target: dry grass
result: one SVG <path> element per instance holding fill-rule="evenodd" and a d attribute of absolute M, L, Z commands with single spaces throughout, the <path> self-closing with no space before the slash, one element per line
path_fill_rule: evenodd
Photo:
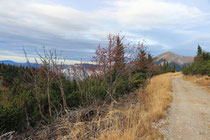
<path fill-rule="evenodd" d="M 172 89 L 171 76 L 175 74 L 167 73 L 169 74 L 165 74 L 154 77 L 150 80 L 150 82 L 146 88 L 145 87 L 145 92 L 142 93 L 141 89 L 138 94 L 138 98 L 142 101 L 143 97 L 145 102 L 143 106 L 139 105 L 141 104 L 136 104 L 135 106 L 128 108 L 121 110 L 121 113 L 125 115 L 123 119 L 117 119 L 115 123 L 113 123 L 111 129 L 102 131 L 99 136 L 99 139 L 104 140 L 130 140 L 139 139 L 146 140 L 157 139 L 161 139 L 163 138 L 161 134 L 158 130 L 154 130 L 153 127 L 154 122 L 156 122 L 161 118 L 165 117 L 167 108 L 169 107 L 172 100 L 171 91 Z"/>
<path fill-rule="evenodd" d="M 172 88 L 171 77 L 178 74 L 167 73 L 169 74 L 165 74 L 153 77 L 148 83 L 146 87 L 139 89 L 139 91 L 135 93 L 131 93 L 127 95 L 119 101 L 119 104 L 115 104 L 103 106 L 97 106 L 78 109 L 70 112 L 69 114 L 62 117 L 58 117 L 54 124 L 47 126 L 40 127 L 36 130 L 33 131 L 26 137 L 34 139 L 56 139 L 61 140 L 61 139 L 84 140 L 91 140 L 95 139 L 100 140 L 144 140 L 159 139 L 163 139 L 163 135 L 158 130 L 153 127 L 156 122 L 160 119 L 165 117 L 167 108 L 169 107 L 172 100 L 171 92 Z"/>
<path fill-rule="evenodd" d="M 199 86 L 202 86 L 210 95 L 210 77 L 207 75 L 183 75 L 183 79 L 187 81 L 190 81 Z"/>

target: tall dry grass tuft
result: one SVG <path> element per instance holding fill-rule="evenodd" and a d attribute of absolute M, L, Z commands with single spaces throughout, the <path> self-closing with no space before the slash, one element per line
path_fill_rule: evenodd
<path fill-rule="evenodd" d="M 171 92 L 172 88 L 171 77 L 176 74 L 169 73 L 161 75 L 157 76 L 156 76 L 151 79 L 149 83 L 144 90 L 144 92 L 140 89 L 138 93 L 138 97 L 140 101 L 140 102 L 134 105 L 130 105 L 128 108 L 124 108 L 119 112 L 123 115 L 122 116 L 118 118 L 112 123 L 110 127 L 100 132 L 99 139 L 102 140 L 129 140 L 140 139 L 145 140 L 158 139 L 162 139 L 163 137 L 161 133 L 153 128 L 154 123 L 158 121 L 161 118 L 165 117 L 167 108 L 169 107 L 172 100 Z M 141 103 L 144 102 L 143 104 Z"/>

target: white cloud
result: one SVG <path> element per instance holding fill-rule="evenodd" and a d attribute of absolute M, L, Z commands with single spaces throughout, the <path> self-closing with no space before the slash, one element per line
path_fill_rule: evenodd
<path fill-rule="evenodd" d="M 113 2 L 114 7 L 110 9 L 110 12 L 106 14 L 108 15 L 112 15 L 112 19 L 115 20 L 125 28 L 130 29 L 143 29 L 141 30 L 156 28 L 162 27 L 169 28 L 174 28 L 178 26 L 180 26 L 186 28 L 197 25 L 202 21 L 204 20 L 207 14 L 203 12 L 199 9 L 195 7 L 191 7 L 180 3 L 176 3 L 157 0 L 128 0 L 130 1 L 122 0 L 118 0 L 115 2 Z"/>
<path fill-rule="evenodd" d="M 162 46 L 162 49 L 168 49 L 172 48 L 161 40 L 156 40 L 154 36 L 150 35 L 147 36 L 140 34 L 146 30 L 151 32 L 153 28 L 166 29 L 171 32 L 180 33 L 190 36 L 192 31 L 189 28 L 202 25 L 203 21 L 207 21 L 207 14 L 200 9 L 196 7 L 189 6 L 185 4 L 172 2 L 173 1 L 155 0 L 124 0 L 106 1 L 107 4 L 100 10 L 83 11 L 75 9 L 69 6 L 50 4 L 40 0 L 0 0 L 0 45 L 2 44 L 1 41 L 6 43 L 0 47 L 6 50 L 5 46 L 9 46 L 8 48 L 12 48 L 22 50 L 22 46 L 28 47 L 33 51 L 35 46 L 42 48 L 42 45 L 57 47 L 57 49 L 74 53 L 71 57 L 83 57 L 83 56 L 88 57 L 94 53 L 94 49 L 98 46 L 96 45 L 105 39 L 109 33 L 117 33 L 121 31 L 124 33 L 129 41 L 137 42 L 145 39 L 148 45 L 154 45 Z"/>
<path fill-rule="evenodd" d="M 83 32 L 88 30 L 91 26 L 95 26 L 96 24 L 90 14 L 78 11 L 69 7 L 53 5 L 50 5 L 32 2 L 33 3 L 24 3 L 24 5 L 20 5 L 22 4 L 17 2 L 15 6 L 14 3 L 10 1 L 6 3 L 3 0 L 3 4 L 1 1 L 0 4 L 0 23 L 8 25 L 17 27 L 32 28 L 41 31 L 45 31 L 49 33 L 58 33 L 64 35 L 64 33 L 69 33 L 69 34 L 69 35 L 75 36 L 75 34 L 70 34 L 71 32 Z"/>
<path fill-rule="evenodd" d="M 77 38 L 82 36 L 86 37 L 88 35 L 93 37 L 92 39 L 97 37 L 101 38 L 105 33 L 109 32 L 117 32 L 132 29 L 138 30 L 139 29 L 143 30 L 148 29 L 164 27 L 167 28 L 174 28 L 178 26 L 185 27 L 189 27 L 194 26 L 198 24 L 205 19 L 206 14 L 199 9 L 195 7 L 190 7 L 183 4 L 177 3 L 168 2 L 157 0 L 122 0 L 110 1 L 111 6 L 98 10 L 94 12 L 85 12 L 77 10 L 67 6 L 59 5 L 42 4 L 32 0 L 26 1 L 22 0 L 18 1 L 8 0 L 2 0 L 0 3 L 0 24 L 7 25 L 18 28 L 23 27 L 28 30 L 32 29 L 37 31 L 50 33 L 59 35 L 64 38 Z M 103 31 L 104 33 L 98 33 Z"/>

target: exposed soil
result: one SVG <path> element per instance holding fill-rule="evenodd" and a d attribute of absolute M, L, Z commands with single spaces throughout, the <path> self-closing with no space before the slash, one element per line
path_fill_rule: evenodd
<path fill-rule="evenodd" d="M 168 115 L 169 115 L 167 119 L 169 124 L 165 135 L 165 139 L 168 140 L 210 140 L 210 95 L 206 91 L 192 83 L 187 81 L 182 80 L 182 75 L 176 75 L 178 76 L 174 76 L 172 81 L 173 85 L 173 90 L 172 94 L 173 98 L 173 102 L 171 104 Z"/>

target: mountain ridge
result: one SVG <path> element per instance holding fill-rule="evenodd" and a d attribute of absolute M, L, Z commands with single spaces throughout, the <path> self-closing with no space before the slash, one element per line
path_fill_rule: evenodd
<path fill-rule="evenodd" d="M 30 64 L 26 62 L 24 63 L 20 63 L 10 60 L 0 60 L 0 65 L 2 63 L 8 65 L 18 66 L 22 66 L 26 67 L 30 65 L 30 66 L 35 67 L 38 65 L 35 63 L 30 63 Z"/>
<path fill-rule="evenodd" d="M 183 56 L 170 51 L 163 53 L 155 57 L 154 58 L 154 63 L 156 64 L 163 65 L 164 61 L 168 62 L 171 67 L 175 64 L 176 66 L 176 70 L 180 71 L 183 67 L 190 64 L 194 62 L 194 57 L 190 56 Z"/>

